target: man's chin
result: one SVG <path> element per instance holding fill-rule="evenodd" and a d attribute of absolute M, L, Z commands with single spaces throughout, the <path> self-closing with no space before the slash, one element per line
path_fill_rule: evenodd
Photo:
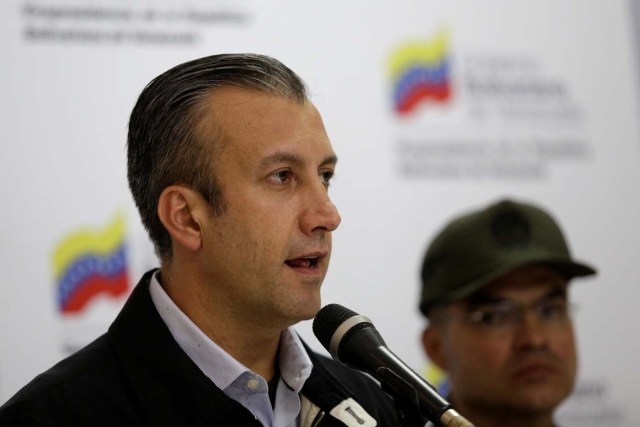
<path fill-rule="evenodd" d="M 308 296 L 305 298 L 298 298 L 297 301 L 291 301 L 288 305 L 288 307 L 284 307 L 283 311 L 288 319 L 290 325 L 292 325 L 302 321 L 313 319 L 321 307 L 320 298 L 319 294 L 316 296 Z"/>
<path fill-rule="evenodd" d="M 552 413 L 563 400 L 567 397 L 569 393 L 565 393 L 560 391 L 556 388 L 551 387 L 547 388 L 542 387 L 534 390 L 530 389 L 518 394 L 517 405 L 525 412 L 530 412 L 533 414 L 547 413 L 546 412 Z"/>

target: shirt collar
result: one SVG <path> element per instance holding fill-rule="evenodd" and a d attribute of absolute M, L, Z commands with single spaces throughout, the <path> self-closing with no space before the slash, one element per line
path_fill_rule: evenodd
<path fill-rule="evenodd" d="M 171 299 L 160 284 L 157 277 L 160 272 L 156 272 L 152 277 L 149 290 L 153 302 L 159 314 L 177 343 L 208 378 L 223 391 L 245 372 L 251 372 L 248 368 L 231 356 L 213 341 L 189 319 Z M 299 337 L 291 326 L 283 331 L 280 340 L 280 356 L 279 360 L 281 375 L 284 382 L 291 390 L 299 392 L 310 375 L 312 368 L 312 363 Z"/>
<path fill-rule="evenodd" d="M 280 362 L 281 375 L 284 382 L 289 388 L 299 393 L 305 382 L 309 377 L 311 373 L 313 365 L 297 333 L 291 327 L 284 330 L 281 336 L 280 343 Z"/>

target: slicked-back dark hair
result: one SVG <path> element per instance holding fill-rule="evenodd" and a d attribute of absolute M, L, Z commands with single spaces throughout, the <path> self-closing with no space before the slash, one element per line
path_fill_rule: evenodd
<path fill-rule="evenodd" d="M 129 123 L 127 148 L 129 185 L 142 220 L 159 256 L 170 261 L 172 253 L 171 238 L 159 219 L 157 212 L 158 200 L 163 190 L 170 185 L 179 184 L 187 186 L 199 192 L 209 203 L 215 216 L 222 214 L 226 210 L 224 196 L 216 178 L 214 162 L 223 142 L 220 124 L 207 122 L 207 134 L 198 131 L 205 114 L 211 111 L 208 100 L 215 96 L 215 89 L 230 86 L 244 88 L 283 97 L 303 105 L 308 99 L 306 87 L 300 77 L 282 63 L 268 56 L 252 54 L 221 54 L 201 58 L 178 65 L 155 78 L 145 87 L 132 111 Z"/>

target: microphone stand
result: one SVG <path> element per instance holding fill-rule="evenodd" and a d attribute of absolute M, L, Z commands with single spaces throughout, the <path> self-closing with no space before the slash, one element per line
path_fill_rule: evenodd
<path fill-rule="evenodd" d="M 385 392 L 393 398 L 401 427 L 423 427 L 429 420 L 439 427 L 475 427 L 471 423 L 454 410 L 451 404 L 437 394 L 436 390 L 426 381 L 413 371 L 410 379 L 404 379 L 382 364 L 376 370 L 376 376 Z M 380 347 L 377 354 L 380 358 L 389 360 L 397 359 L 397 356 L 385 347 Z"/>
<path fill-rule="evenodd" d="M 451 408 L 444 411 L 438 420 L 430 419 L 422 415 L 415 404 L 410 404 L 399 396 L 406 396 L 406 394 L 398 394 L 397 390 L 381 382 L 381 389 L 390 396 L 394 402 L 395 408 L 399 423 L 397 427 L 424 427 L 430 421 L 439 427 L 473 427 L 475 426 Z"/>

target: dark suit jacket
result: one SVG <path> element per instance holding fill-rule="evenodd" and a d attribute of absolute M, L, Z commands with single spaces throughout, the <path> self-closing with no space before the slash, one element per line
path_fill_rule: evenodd
<path fill-rule="evenodd" d="M 103 426 L 260 426 L 251 413 L 238 403 L 229 398 L 208 379 L 181 349 L 158 314 L 149 294 L 148 287 L 153 270 L 143 276 L 107 333 L 37 377 L 0 408 L 0 426 L 98 427 Z M 397 422 L 392 403 L 379 387 L 366 376 L 308 350 L 314 368 L 301 393 L 326 413 L 319 426 L 344 426 L 341 422 L 328 415 L 329 410 L 351 395 L 371 415 L 378 421 L 378 426 L 396 426 Z"/>

